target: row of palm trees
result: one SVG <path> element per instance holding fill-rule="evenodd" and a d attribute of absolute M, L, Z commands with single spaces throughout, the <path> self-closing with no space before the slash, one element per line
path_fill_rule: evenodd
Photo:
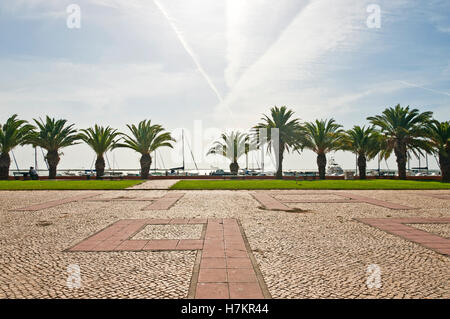
<path fill-rule="evenodd" d="M 356 154 L 361 179 L 366 179 L 366 162 L 378 155 L 386 160 L 394 151 L 397 160 L 399 179 L 406 179 L 406 165 L 408 156 L 412 155 L 434 154 L 438 156 L 443 181 L 450 182 L 450 121 L 440 122 L 432 118 L 432 112 L 423 112 L 398 105 L 392 108 L 387 108 L 379 115 L 367 118 L 371 126 L 355 126 L 346 132 L 333 118 L 303 123 L 294 116 L 294 112 L 284 106 L 271 108 L 269 115 L 264 115 L 260 123 L 254 126 L 252 135 L 234 131 L 228 134 L 224 133 L 207 153 L 223 155 L 231 160 L 230 171 L 236 175 L 239 169 L 238 158 L 250 151 L 252 143 L 260 147 L 267 147 L 269 151 L 278 151 L 276 178 L 282 178 L 282 166 L 285 152 L 300 152 L 307 148 L 317 154 L 317 164 L 320 178 L 325 180 L 326 154 L 332 151 L 341 150 L 350 151 Z M 152 160 L 150 153 L 161 147 L 173 147 L 174 138 L 161 125 L 152 124 L 150 120 L 144 120 L 137 124 L 127 124 L 130 134 L 124 134 L 110 127 L 96 126 L 78 131 L 64 119 L 57 120 L 47 116 L 45 120 L 34 118 L 35 126 L 12 115 L 0 129 L 0 179 L 7 179 L 11 160 L 9 154 L 15 146 L 30 144 L 34 147 L 39 146 L 47 151 L 46 158 L 49 168 L 49 178 L 54 180 L 62 149 L 83 141 L 93 149 L 97 157 L 95 165 L 97 177 L 103 176 L 105 167 L 104 153 L 116 148 L 130 148 L 140 153 L 141 177 L 147 180 Z M 268 139 L 263 139 L 260 135 L 261 129 L 266 129 Z M 271 134 L 276 131 L 270 129 L 277 129 L 277 138 L 273 140 Z M 278 140 L 278 147 L 272 144 L 274 140 Z"/>
<path fill-rule="evenodd" d="M 15 146 L 29 144 L 35 147 L 40 147 L 48 151 L 45 156 L 49 169 L 49 180 L 56 177 L 57 166 L 60 160 L 61 150 L 66 147 L 78 144 L 82 140 L 93 149 L 97 156 L 95 164 L 97 178 L 104 176 L 105 165 L 104 154 L 113 149 L 122 147 L 132 149 L 141 154 L 141 175 L 144 180 L 148 178 L 151 161 L 151 152 L 162 146 L 172 147 L 173 138 L 161 125 L 152 124 L 150 120 L 141 121 L 138 125 L 126 125 L 132 134 L 124 134 L 108 126 L 104 127 L 96 125 L 87 129 L 83 129 L 79 132 L 74 128 L 74 124 L 69 125 L 65 119 L 56 120 L 47 116 L 45 120 L 39 119 L 34 119 L 36 126 L 30 124 L 26 121 L 17 119 L 17 115 L 12 115 L 4 125 L 0 125 L 0 179 L 8 179 L 11 160 L 9 154 Z"/>
<path fill-rule="evenodd" d="M 267 135 L 266 144 L 269 151 L 277 151 L 277 167 L 276 178 L 282 178 L 283 160 L 285 152 L 295 151 L 299 152 L 305 149 L 311 150 L 317 154 L 317 164 L 320 178 L 325 180 L 326 154 L 330 152 L 339 150 L 350 151 L 356 154 L 360 180 L 366 178 L 367 161 L 372 159 L 379 155 L 381 159 L 388 159 L 393 152 L 396 157 L 399 179 L 406 179 L 406 167 L 408 156 L 422 156 L 426 153 L 438 155 L 442 176 L 442 181 L 450 182 L 450 121 L 440 122 L 432 118 L 432 112 L 419 112 L 419 110 L 398 106 L 387 108 L 379 115 L 367 118 L 371 126 L 354 126 L 351 130 L 344 131 L 341 125 L 336 123 L 333 118 L 303 123 L 298 118 L 294 117 L 294 112 L 284 106 L 271 108 L 270 115 L 264 115 L 260 123 L 253 127 L 254 132 L 253 136 L 257 143 L 262 144 L 263 140 L 260 136 L 259 129 L 266 129 Z M 250 136 L 237 132 L 231 132 L 231 134 L 223 134 L 221 138 L 208 153 L 224 155 L 231 160 L 230 170 L 236 174 L 239 168 L 237 162 L 238 158 L 249 150 L 252 142 Z M 271 129 L 278 129 L 278 147 L 272 147 Z M 233 147 L 233 152 L 226 152 Z"/>

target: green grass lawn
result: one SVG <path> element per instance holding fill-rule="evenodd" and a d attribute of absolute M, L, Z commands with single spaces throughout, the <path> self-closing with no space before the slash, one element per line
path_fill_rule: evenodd
<path fill-rule="evenodd" d="M 117 180 L 113 181 L 101 180 L 91 180 L 87 181 L 73 180 L 51 180 L 53 181 L 46 180 L 30 181 L 32 180 L 22 181 L 0 181 L 0 190 L 97 190 L 102 189 L 106 190 L 115 189 L 123 189 L 141 183 L 141 180 Z"/>
<path fill-rule="evenodd" d="M 435 181 L 414 181 L 392 180 L 325 180 L 307 181 L 281 180 L 181 180 L 170 188 L 174 190 L 236 190 L 243 189 L 247 190 L 264 189 L 332 189 L 336 190 L 343 189 L 364 190 L 375 189 L 450 189 L 450 183 L 443 183 Z"/>

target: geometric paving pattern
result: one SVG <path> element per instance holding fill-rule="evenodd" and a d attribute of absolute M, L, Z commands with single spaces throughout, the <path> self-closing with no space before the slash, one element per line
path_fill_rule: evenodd
<path fill-rule="evenodd" d="M 95 196 L 100 195 L 97 193 L 89 193 L 91 194 L 87 194 L 66 198 L 65 198 L 58 200 L 50 201 L 21 208 L 12 209 L 11 211 L 36 211 L 45 209 L 50 208 L 68 203 L 78 201 Z"/>
<path fill-rule="evenodd" d="M 135 240 L 131 238 L 140 232 L 148 225 L 200 224 L 206 224 L 206 219 L 189 220 L 179 219 L 150 219 L 123 219 L 116 222 L 106 228 L 82 241 L 82 242 L 67 250 L 70 251 L 119 251 L 123 250 L 130 251 L 161 250 L 195 250 L 203 248 L 203 239 L 187 239 L 183 240 L 171 239 L 143 239 Z"/>
<path fill-rule="evenodd" d="M 174 193 L 168 192 L 168 193 L 158 199 L 142 209 L 143 210 L 167 210 L 171 207 L 180 199 L 186 194 L 182 193 Z"/>
<path fill-rule="evenodd" d="M 151 204 L 150 204 L 141 209 L 143 210 L 167 210 L 175 204 L 178 200 L 184 196 L 184 193 L 168 193 L 161 197 L 143 198 L 118 197 L 114 198 L 91 198 L 100 195 L 99 193 L 91 193 L 62 199 L 58 200 L 50 201 L 21 208 L 13 209 L 11 211 L 36 211 L 58 206 L 61 205 L 72 202 L 82 201 L 95 202 L 127 201 L 151 201 Z"/>
<path fill-rule="evenodd" d="M 148 225 L 140 232 L 135 235 L 132 239 L 196 239 L 201 239 L 204 228 L 204 225 L 200 224 L 171 224 L 167 225 Z"/>
<path fill-rule="evenodd" d="M 85 201 L 92 202 L 105 202 L 120 201 L 118 202 L 125 201 L 154 201 L 159 199 L 159 197 L 147 197 L 139 198 L 123 196 L 118 196 L 120 197 L 104 198 L 96 198 L 88 199 Z"/>
<path fill-rule="evenodd" d="M 123 219 L 116 222 L 72 247 L 66 250 L 72 252 L 139 251 L 197 250 L 197 260 L 194 267 L 189 292 L 187 298 L 206 299 L 246 299 L 271 298 L 242 229 L 236 219 L 231 218 L 227 219 L 149 219 Z M 132 239 L 135 235 L 143 230 L 147 225 L 194 225 L 201 224 L 204 230 L 200 239 Z"/>
<path fill-rule="evenodd" d="M 444 255 L 450 256 L 450 239 L 439 236 L 413 227 L 412 227 L 405 224 L 445 224 L 450 223 L 450 218 L 361 218 L 357 218 L 356 220 L 402 238 L 418 244 L 432 250 Z"/>
<path fill-rule="evenodd" d="M 276 210 L 289 211 L 293 209 L 284 204 L 291 203 L 364 203 L 396 210 L 409 210 L 414 208 L 407 206 L 380 200 L 351 193 L 338 193 L 330 192 L 326 193 L 308 192 L 299 193 L 289 192 L 255 192 L 251 195 L 263 206 L 269 210 Z M 313 200 L 309 199 L 278 199 L 275 197 L 281 195 L 285 196 L 314 195 L 333 195 L 341 198 L 335 199 L 317 199 Z"/>
<path fill-rule="evenodd" d="M 182 193 L 170 193 L 170 192 L 160 197 L 147 197 L 141 198 L 127 197 L 121 196 L 123 197 L 109 198 L 95 198 L 87 200 L 89 201 L 99 201 L 103 202 L 118 201 L 151 201 L 152 203 L 141 209 L 144 210 L 167 210 L 171 207 L 181 198 L 186 194 Z"/>
<path fill-rule="evenodd" d="M 144 210 L 167 210 L 171 207 L 181 198 L 186 194 L 182 193 L 167 193 L 163 196 L 159 197 L 146 197 L 142 198 L 128 197 L 121 196 L 123 197 L 109 198 L 95 198 L 87 200 L 89 201 L 99 201 L 103 202 L 118 201 L 151 201 L 152 203 L 141 209 Z"/>
<path fill-rule="evenodd" d="M 446 200 L 450 200 L 450 194 L 444 193 L 446 194 L 434 194 L 424 193 L 420 193 L 422 194 L 418 194 L 420 195 L 434 198 Z"/>

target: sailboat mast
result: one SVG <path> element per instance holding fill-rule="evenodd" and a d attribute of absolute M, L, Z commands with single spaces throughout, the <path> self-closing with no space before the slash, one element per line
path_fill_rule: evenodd
<path fill-rule="evenodd" d="M 248 152 L 246 152 L 246 170 L 248 170 Z"/>
<path fill-rule="evenodd" d="M 37 158 L 37 145 L 34 149 L 35 164 L 35 168 L 36 170 L 38 169 Z"/>
<path fill-rule="evenodd" d="M 184 128 L 182 131 L 182 150 L 183 164 L 182 166 L 184 171 L 185 168 L 185 156 L 184 152 L 185 154 L 184 147 Z"/>
<path fill-rule="evenodd" d="M 261 172 L 264 173 L 264 145 L 262 145 L 261 148 L 261 162 L 262 160 L 261 167 Z"/>
<path fill-rule="evenodd" d="M 20 171 L 16 158 L 14 153 L 11 149 L 11 152 L 13 156 L 14 161 L 18 172 L 19 171 Z"/>

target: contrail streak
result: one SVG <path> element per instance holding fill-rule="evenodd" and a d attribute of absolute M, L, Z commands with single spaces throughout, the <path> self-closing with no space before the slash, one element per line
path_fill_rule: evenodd
<path fill-rule="evenodd" d="M 183 35 L 175 24 L 172 18 L 168 14 L 164 8 L 158 0 L 153 0 L 155 4 L 167 20 L 169 24 L 175 33 L 177 37 L 188 54 L 192 59 L 198 70 L 204 78 L 213 92 L 214 92 L 220 102 L 222 102 L 223 98 L 214 84 L 208 75 L 205 71 L 192 50 L 188 44 L 184 39 Z"/>
<path fill-rule="evenodd" d="M 398 81 L 409 86 L 420 88 L 424 90 L 425 90 L 436 93 L 445 95 L 450 96 L 450 93 L 445 92 L 432 89 L 420 86 L 416 84 L 404 81 Z"/>

